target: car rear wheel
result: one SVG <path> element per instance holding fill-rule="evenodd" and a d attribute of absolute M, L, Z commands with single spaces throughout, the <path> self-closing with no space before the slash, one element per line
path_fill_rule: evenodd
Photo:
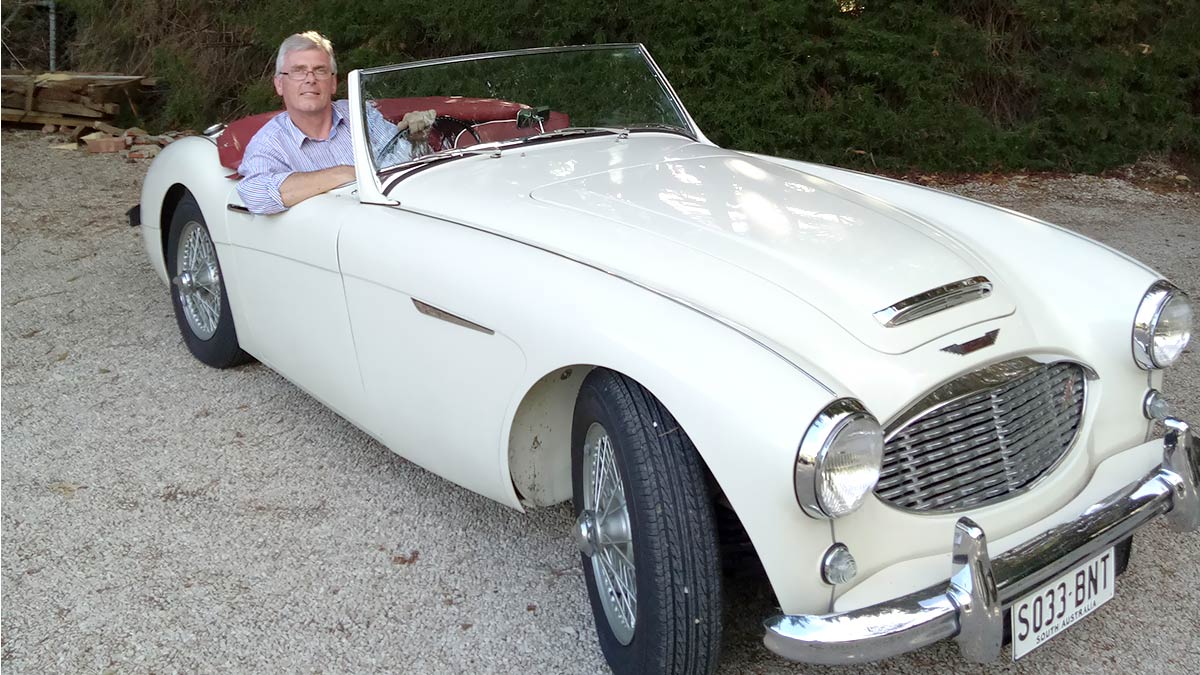
<path fill-rule="evenodd" d="M 166 253 L 167 270 L 171 278 L 171 298 L 178 326 L 185 343 L 193 355 L 203 363 L 218 368 L 228 368 L 252 360 L 239 346 L 216 251 L 201 211 L 193 196 L 188 192 L 182 198 L 171 217 Z"/>
<path fill-rule="evenodd" d="M 572 460 L 576 543 L 581 550 L 584 574 L 602 651 L 614 673 L 712 673 L 716 668 L 720 645 L 722 608 L 719 552 L 713 510 L 703 465 L 691 441 L 662 404 L 636 382 L 609 370 L 597 369 L 586 378 L 577 401 L 573 425 Z"/>

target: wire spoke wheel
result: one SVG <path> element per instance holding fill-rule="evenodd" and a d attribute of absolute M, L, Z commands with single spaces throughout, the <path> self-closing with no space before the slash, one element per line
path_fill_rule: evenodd
<path fill-rule="evenodd" d="M 170 278 L 169 292 L 176 322 L 185 346 L 201 362 L 216 368 L 230 368 L 252 360 L 251 356 L 240 348 L 225 280 L 218 255 L 203 214 L 193 195 L 185 190 L 171 213 L 163 252 L 166 270 Z"/>
<path fill-rule="evenodd" d="M 615 636 L 622 644 L 630 644 L 636 630 L 637 602 L 636 571 L 628 508 L 624 488 L 618 471 L 610 437 L 605 428 L 597 422 L 589 426 L 584 443 L 584 502 L 583 517 L 592 519 L 592 546 L 591 565 L 600 587 L 600 598 L 607 618 Z"/>
<path fill-rule="evenodd" d="M 186 223 L 180 235 L 176 274 L 173 283 L 189 327 L 199 340 L 208 340 L 216 333 L 221 314 L 221 298 L 220 275 L 215 248 L 205 226 L 193 220 Z"/>

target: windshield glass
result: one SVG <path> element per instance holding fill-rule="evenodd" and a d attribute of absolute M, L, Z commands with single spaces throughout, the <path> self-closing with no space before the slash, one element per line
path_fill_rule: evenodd
<path fill-rule="evenodd" d="M 434 155 L 452 155 L 513 144 L 575 138 L 587 135 L 581 128 L 595 129 L 595 133 L 617 133 L 640 128 L 675 130 L 693 137 L 695 133 L 678 103 L 639 44 L 517 52 L 364 70 L 359 80 L 364 115 L 375 166 L 380 170 Z"/>

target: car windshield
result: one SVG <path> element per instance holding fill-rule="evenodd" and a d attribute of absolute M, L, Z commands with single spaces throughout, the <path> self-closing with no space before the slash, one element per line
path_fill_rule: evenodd
<path fill-rule="evenodd" d="M 538 143 L 604 134 L 626 134 L 633 130 L 654 129 L 695 137 L 696 133 L 685 113 L 641 45 L 607 45 L 603 46 L 529 50 L 432 61 L 366 70 L 359 77 L 360 97 L 374 163 L 378 170 L 432 159 L 493 151 L 515 144 Z"/>

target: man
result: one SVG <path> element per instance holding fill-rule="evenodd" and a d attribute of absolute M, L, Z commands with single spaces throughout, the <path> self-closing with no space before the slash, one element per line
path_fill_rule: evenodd
<path fill-rule="evenodd" d="M 236 188 L 249 211 L 261 214 L 279 213 L 308 198 L 355 180 L 348 100 L 332 101 L 337 85 L 335 59 L 330 41 L 314 30 L 289 36 L 280 46 L 276 61 L 275 90 L 283 99 L 285 110 L 262 127 L 249 142 L 238 170 L 243 177 Z M 435 111 L 409 112 L 399 124 L 393 125 L 369 105 L 367 113 L 368 134 L 378 162 L 392 164 L 410 160 L 413 154 L 413 143 L 424 144 Z M 408 129 L 410 140 L 400 139 L 385 153 L 380 152 L 398 132 Z"/>

